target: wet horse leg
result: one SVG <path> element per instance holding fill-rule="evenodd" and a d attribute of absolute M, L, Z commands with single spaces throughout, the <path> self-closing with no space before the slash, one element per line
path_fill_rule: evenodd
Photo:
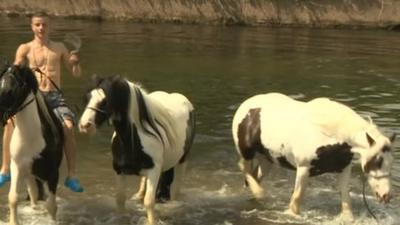
<path fill-rule="evenodd" d="M 186 162 L 181 162 L 183 163 L 180 163 L 174 167 L 174 177 L 173 181 L 171 185 L 171 192 L 170 197 L 171 195 L 171 200 L 176 200 L 178 197 L 180 192 L 180 188 L 186 169 Z"/>
<path fill-rule="evenodd" d="M 23 175 L 24 172 L 19 169 L 13 160 L 11 160 L 11 168 L 10 166 L 12 176 L 9 193 L 8 195 L 10 214 L 10 225 L 18 225 L 19 223 L 17 215 L 18 193 L 18 187 L 20 187 L 22 183 Z"/>
<path fill-rule="evenodd" d="M 145 195 L 146 187 L 146 178 L 147 177 L 143 176 L 140 178 L 140 182 L 138 191 L 134 194 L 133 195 L 131 198 L 131 200 L 143 200 Z"/>
<path fill-rule="evenodd" d="M 117 175 L 116 178 L 117 186 L 117 190 L 116 199 L 117 209 L 119 212 L 123 212 L 125 211 L 126 193 L 126 176 L 124 175 Z"/>
<path fill-rule="evenodd" d="M 341 216 L 345 219 L 348 220 L 352 220 L 354 219 L 352 211 L 351 200 L 349 193 L 349 184 L 351 173 L 351 165 L 348 165 L 339 176 L 338 179 L 338 189 L 340 190 L 341 194 L 341 198 L 342 212 Z"/>
<path fill-rule="evenodd" d="M 49 213 L 53 220 L 56 220 L 56 216 L 58 208 L 56 202 L 56 194 L 59 176 L 58 170 L 49 177 L 48 182 L 47 181 L 49 191 L 48 196 L 46 200 L 46 207 Z"/>
<path fill-rule="evenodd" d="M 38 186 L 35 177 L 33 175 L 29 175 L 27 179 L 28 194 L 29 194 L 30 201 L 32 208 L 36 208 L 37 204 L 38 196 Z"/>
<path fill-rule="evenodd" d="M 155 167 L 148 171 L 147 176 L 146 187 L 146 191 L 144 201 L 144 205 L 146 209 L 147 213 L 148 224 L 152 225 L 156 224 L 156 218 L 154 209 L 155 203 L 155 199 L 157 187 L 161 173 L 161 169 L 160 167 L 156 165 Z"/>
<path fill-rule="evenodd" d="M 299 214 L 300 212 L 300 205 L 303 199 L 307 184 L 309 176 L 308 167 L 299 167 L 297 168 L 296 177 L 294 191 L 291 198 L 289 206 L 290 211 L 295 214 Z"/>
<path fill-rule="evenodd" d="M 264 197 L 264 190 L 260 185 L 256 177 L 253 176 L 253 160 L 247 160 L 243 158 L 241 158 L 239 162 L 239 167 L 243 173 L 245 177 L 245 179 L 250 189 L 255 197 L 255 198 L 259 199 Z"/>

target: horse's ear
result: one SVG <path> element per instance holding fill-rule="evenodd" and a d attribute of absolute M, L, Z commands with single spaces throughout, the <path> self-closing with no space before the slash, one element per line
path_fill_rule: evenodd
<path fill-rule="evenodd" d="M 98 79 L 99 81 L 99 76 L 96 74 L 92 74 L 91 79 L 93 81 L 97 83 Z"/>
<path fill-rule="evenodd" d="M 98 75 L 96 74 L 92 74 L 91 79 L 93 80 L 97 80 L 98 79 Z"/>
<path fill-rule="evenodd" d="M 4 59 L 3 64 L 4 68 L 7 68 L 11 66 L 11 64 L 9 60 L 8 59 Z"/>
<path fill-rule="evenodd" d="M 366 137 L 369 144 L 371 146 L 375 144 L 375 140 L 367 133 L 366 132 Z"/>
<path fill-rule="evenodd" d="M 100 84 L 104 79 L 97 75 L 98 74 L 93 74 L 91 78 L 96 88 L 97 87 L 100 85 Z"/>
<path fill-rule="evenodd" d="M 396 137 L 396 133 L 393 133 L 389 139 L 392 144 L 394 142 Z"/>

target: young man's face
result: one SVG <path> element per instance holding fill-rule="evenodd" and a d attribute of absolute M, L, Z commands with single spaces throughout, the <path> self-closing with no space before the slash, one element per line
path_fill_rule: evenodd
<path fill-rule="evenodd" d="M 32 17 L 31 22 L 31 27 L 34 34 L 36 36 L 40 38 L 46 38 L 48 37 L 49 29 L 49 19 L 46 17 Z"/>

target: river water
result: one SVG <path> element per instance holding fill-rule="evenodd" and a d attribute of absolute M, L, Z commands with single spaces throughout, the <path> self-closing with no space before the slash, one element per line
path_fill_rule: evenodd
<path fill-rule="evenodd" d="M 301 216 L 295 217 L 286 212 L 294 181 L 295 173 L 277 167 L 263 181 L 268 196 L 262 201 L 254 201 L 248 189 L 244 188 L 244 181 L 236 164 L 238 159 L 232 141 L 230 129 L 232 117 L 235 110 L 243 100 L 258 93 L 281 92 L 301 100 L 308 100 L 322 95 L 349 105 L 362 115 L 369 116 L 388 134 L 395 132 L 400 134 L 400 75 L 400 33 L 372 30 L 340 30 L 204 26 L 143 24 L 108 22 L 54 20 L 52 39 L 62 41 L 66 33 L 73 33 L 82 37 L 81 62 L 85 76 L 80 79 L 73 78 L 64 71 L 62 87 L 69 101 L 81 114 L 83 93 L 92 74 L 105 75 L 119 74 L 140 83 L 149 91 L 160 90 L 181 92 L 191 99 L 197 111 L 197 132 L 182 190 L 181 200 L 156 206 L 160 225 L 197 225 L 326 224 L 341 224 L 339 194 L 336 189 L 334 175 L 325 175 L 311 179 Z M 78 148 L 78 174 L 86 190 L 83 194 L 76 194 L 60 186 L 58 199 L 59 209 L 57 222 L 52 222 L 42 206 L 36 210 L 31 209 L 26 202 L 22 201 L 20 211 L 23 224 L 125 225 L 132 224 L 145 224 L 145 209 L 133 199 L 127 202 L 128 211 L 120 215 L 114 209 L 115 180 L 111 166 L 110 141 L 112 128 L 106 125 L 93 137 L 77 134 Z M 400 142 L 395 142 L 393 174 L 394 197 L 391 203 L 385 206 L 378 204 L 368 188 L 366 194 L 367 200 L 373 212 L 382 224 L 399 224 L 400 218 L 400 165 Z M 26 18 L 1 18 L 0 29 L 0 58 L 12 61 L 18 44 L 29 41 L 32 35 Z M 359 165 L 354 165 L 351 192 L 355 217 L 353 224 L 375 224 L 363 203 Z M 7 195 L 8 185 L 0 189 L 0 225 L 8 222 Z M 127 190 L 130 195 L 137 189 L 137 178 L 132 177 Z"/>

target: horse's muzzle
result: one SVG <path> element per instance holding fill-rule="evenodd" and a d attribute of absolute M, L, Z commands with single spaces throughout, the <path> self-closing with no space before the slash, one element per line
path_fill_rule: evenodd
<path fill-rule="evenodd" d="M 91 134 L 95 133 L 96 129 L 96 128 L 95 124 L 91 123 L 92 122 L 88 122 L 84 124 L 80 123 L 79 126 L 79 131 L 82 133 L 86 133 Z"/>
<path fill-rule="evenodd" d="M 384 203 L 385 204 L 389 203 L 392 197 L 390 193 L 383 194 L 381 197 L 377 192 L 376 195 L 380 203 Z"/>

